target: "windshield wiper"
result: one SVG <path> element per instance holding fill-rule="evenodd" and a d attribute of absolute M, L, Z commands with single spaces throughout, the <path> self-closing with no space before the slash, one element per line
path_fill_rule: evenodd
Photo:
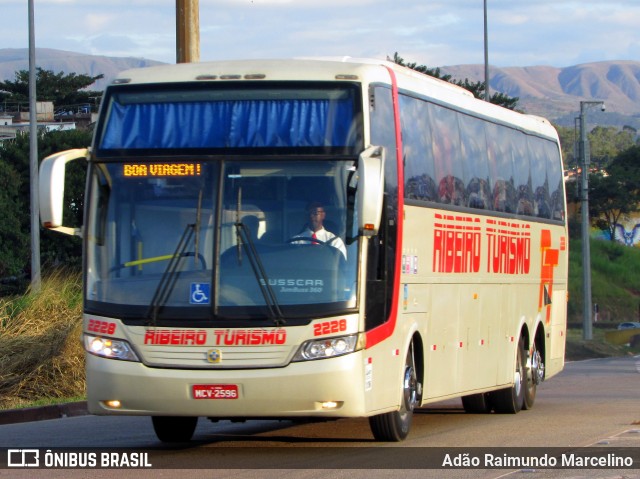
<path fill-rule="evenodd" d="M 237 234 L 241 241 L 246 247 L 247 257 L 265 301 L 268 311 L 276 326 L 287 324 L 278 302 L 277 297 L 271 287 L 265 270 L 259 255 L 256 249 L 248 228 L 241 220 L 235 223 Z M 241 261 L 241 256 L 238 257 L 239 261 Z M 237 245 L 240 247 L 240 243 Z"/>
<path fill-rule="evenodd" d="M 174 288 L 178 278 L 178 270 L 182 258 L 192 255 L 186 252 L 186 251 L 197 228 L 197 224 L 187 224 L 173 254 L 157 286 L 146 316 L 151 319 L 152 324 L 155 325 L 157 321 L 157 317 L 160 310 L 168 300 Z"/>
<path fill-rule="evenodd" d="M 183 257 L 193 256 L 195 261 L 200 258 L 205 269 L 206 265 L 203 258 L 199 252 L 199 240 L 201 224 L 201 218 L 203 191 L 202 187 L 199 191 L 195 223 L 187 224 L 172 256 L 157 286 L 150 304 L 147 315 L 154 327 L 157 322 L 157 317 L 161 309 L 168 300 L 175 286 L 179 275 L 178 270 Z M 194 252 L 187 252 L 187 248 L 195 234 Z"/>

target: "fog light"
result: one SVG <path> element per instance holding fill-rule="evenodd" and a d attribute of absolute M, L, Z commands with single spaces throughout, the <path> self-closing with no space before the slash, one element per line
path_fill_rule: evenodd
<path fill-rule="evenodd" d="M 343 402 L 330 401 L 326 401 L 321 403 L 321 408 L 324 409 L 337 409 L 341 407 L 342 407 Z"/>
<path fill-rule="evenodd" d="M 102 401 L 103 404 L 107 407 L 111 409 L 119 409 L 121 406 L 121 402 L 118 400 L 108 400 L 106 401 Z"/>

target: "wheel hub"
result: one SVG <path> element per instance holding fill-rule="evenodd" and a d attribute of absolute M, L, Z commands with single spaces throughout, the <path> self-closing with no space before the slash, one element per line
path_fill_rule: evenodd
<path fill-rule="evenodd" d="M 531 372 L 532 378 L 536 385 L 540 384 L 544 380 L 544 376 L 545 370 L 544 365 L 540 352 L 536 349 L 533 353 L 531 360 Z"/>
<path fill-rule="evenodd" d="M 417 404 L 418 388 L 417 378 L 414 370 L 412 366 L 407 366 L 405 369 L 403 384 L 404 399 L 405 405 L 408 411 L 413 411 Z"/>

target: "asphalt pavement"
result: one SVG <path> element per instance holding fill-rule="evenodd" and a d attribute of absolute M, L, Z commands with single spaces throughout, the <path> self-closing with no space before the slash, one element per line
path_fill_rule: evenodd
<path fill-rule="evenodd" d="M 87 403 L 83 401 L 75 402 L 35 407 L 5 410 L 0 410 L 0 425 L 53 419 L 57 419 L 65 417 L 83 416 L 88 414 Z"/>

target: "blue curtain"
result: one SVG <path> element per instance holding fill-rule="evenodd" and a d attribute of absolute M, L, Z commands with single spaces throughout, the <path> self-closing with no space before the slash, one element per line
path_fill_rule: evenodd
<path fill-rule="evenodd" d="M 352 146 L 354 135 L 349 134 L 354 120 L 353 106 L 350 100 L 256 100 L 252 101 L 231 101 L 123 104 L 112 101 L 107 123 L 100 144 L 100 149 L 234 148 L 249 147 L 285 147 Z"/>

